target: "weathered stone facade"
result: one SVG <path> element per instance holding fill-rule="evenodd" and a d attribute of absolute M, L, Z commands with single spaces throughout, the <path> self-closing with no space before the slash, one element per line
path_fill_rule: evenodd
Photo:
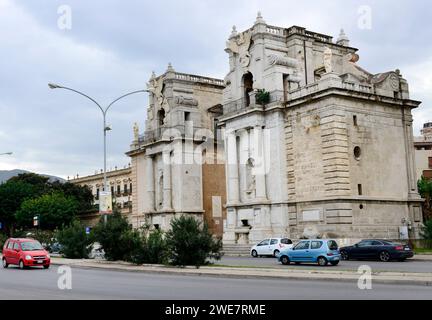
<path fill-rule="evenodd" d="M 171 218 L 184 214 L 190 214 L 201 220 L 205 218 L 215 233 L 222 235 L 222 222 L 225 217 L 223 205 L 226 193 L 223 172 L 223 145 L 219 143 L 215 133 L 217 118 L 222 112 L 221 107 L 223 84 L 222 80 L 175 72 L 170 64 L 165 73 L 157 77 L 154 73 L 148 83 L 150 94 L 144 135 L 139 135 L 139 128 L 135 126 L 135 139 L 128 154 L 131 158 L 134 194 L 133 199 L 133 211 L 130 219 L 134 226 L 140 226 L 144 223 L 159 229 L 168 230 Z M 204 183 L 213 183 L 212 187 L 203 188 Z"/>
<path fill-rule="evenodd" d="M 259 14 L 253 27 L 239 34 L 235 28 L 227 42 L 230 70 L 225 79 L 226 87 L 223 98 L 223 116 L 219 119 L 226 132 L 227 219 L 224 230 L 224 243 L 249 243 L 271 236 L 288 236 L 292 238 L 324 236 L 347 239 L 373 237 L 399 239 L 399 227 L 408 224 L 411 237 L 417 237 L 421 220 L 421 199 L 417 194 L 411 110 L 421 103 L 410 99 L 407 81 L 401 77 L 399 70 L 373 75 L 358 66 L 357 49 L 349 46 L 349 40 L 343 32 L 335 43 L 330 36 L 312 32 L 300 27 L 283 28 L 268 26 Z M 257 94 L 257 89 L 263 89 L 270 94 L 268 102 Z"/>

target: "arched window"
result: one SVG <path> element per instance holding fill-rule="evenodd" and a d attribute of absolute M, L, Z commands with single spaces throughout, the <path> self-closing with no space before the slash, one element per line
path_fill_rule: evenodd
<path fill-rule="evenodd" d="M 244 74 L 243 79 L 243 83 L 244 93 L 245 103 L 246 107 L 250 105 L 250 98 L 249 93 L 253 91 L 253 77 L 252 73 L 248 72 L 249 73 Z"/>
<path fill-rule="evenodd" d="M 164 125 L 165 111 L 163 108 L 159 110 L 158 113 L 158 121 L 160 126 Z"/>

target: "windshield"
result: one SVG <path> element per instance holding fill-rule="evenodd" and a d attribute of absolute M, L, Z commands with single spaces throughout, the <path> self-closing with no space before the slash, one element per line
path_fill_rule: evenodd
<path fill-rule="evenodd" d="M 43 249 L 42 245 L 38 242 L 31 241 L 33 242 L 23 242 L 21 243 L 21 247 L 23 251 L 28 251 L 43 250 Z"/>

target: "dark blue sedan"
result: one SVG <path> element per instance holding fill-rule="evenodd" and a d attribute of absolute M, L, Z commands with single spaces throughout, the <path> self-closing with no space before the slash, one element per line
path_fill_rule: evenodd
<path fill-rule="evenodd" d="M 374 260 L 378 259 L 384 262 L 388 261 L 393 260 L 403 261 L 414 256 L 413 252 L 409 245 L 406 245 L 385 240 L 375 239 L 367 239 L 369 240 L 364 240 L 352 246 L 348 246 L 340 248 L 340 255 L 343 260 L 356 259 L 365 259 Z"/>

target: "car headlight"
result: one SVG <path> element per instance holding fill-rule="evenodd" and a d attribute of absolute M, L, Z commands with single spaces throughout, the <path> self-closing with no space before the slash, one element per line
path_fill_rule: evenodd
<path fill-rule="evenodd" d="M 26 260 L 30 260 L 33 258 L 29 255 L 26 255 L 25 258 Z"/>

